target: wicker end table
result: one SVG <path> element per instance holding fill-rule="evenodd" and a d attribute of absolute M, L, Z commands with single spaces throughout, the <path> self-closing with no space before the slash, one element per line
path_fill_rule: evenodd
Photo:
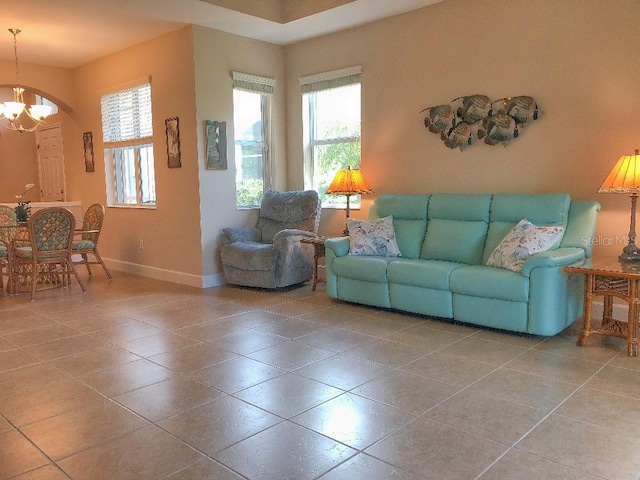
<path fill-rule="evenodd" d="M 582 274 L 586 276 L 585 291 L 585 304 L 582 319 L 582 328 L 577 341 L 577 346 L 584 346 L 591 334 L 607 335 L 627 339 L 627 356 L 638 356 L 639 347 L 638 338 L 640 307 L 640 265 L 628 265 L 622 264 L 615 258 L 592 258 L 579 265 L 565 267 L 564 271 L 569 274 Z M 602 322 L 600 327 L 594 328 L 592 324 L 592 309 L 594 298 L 602 295 L 604 304 Z M 627 323 L 613 318 L 613 298 L 618 298 L 626 302 L 628 306 L 628 316 Z"/>
<path fill-rule="evenodd" d="M 306 238 L 301 240 L 300 242 L 305 244 L 309 244 L 313 245 L 314 249 L 313 279 L 312 286 L 312 291 L 315 291 L 318 283 L 326 281 L 319 276 L 319 260 L 325 257 L 325 237 L 317 237 L 313 238 Z"/>

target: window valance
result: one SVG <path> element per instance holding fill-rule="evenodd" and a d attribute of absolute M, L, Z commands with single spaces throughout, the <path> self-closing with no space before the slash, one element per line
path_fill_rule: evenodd
<path fill-rule="evenodd" d="M 276 80 L 272 78 L 240 72 L 234 71 L 232 72 L 233 84 L 234 89 L 242 90 L 254 93 L 267 94 L 273 94 L 276 84 Z"/>
<path fill-rule="evenodd" d="M 299 83 L 302 88 L 302 93 L 308 93 L 337 88 L 358 83 L 360 83 L 362 68 L 361 66 L 355 66 L 306 76 L 299 77 Z"/>

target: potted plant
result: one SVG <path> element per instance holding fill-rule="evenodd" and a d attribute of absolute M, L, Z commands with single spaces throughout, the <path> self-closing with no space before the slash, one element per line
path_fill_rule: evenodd
<path fill-rule="evenodd" d="M 16 196 L 18 203 L 16 207 L 15 206 L 16 220 L 18 222 L 24 222 L 28 221 L 30 214 L 31 209 L 29 200 L 24 201 L 24 196 L 27 192 L 35 187 L 35 184 L 31 183 L 25 185 L 25 190 L 20 194 Z"/>

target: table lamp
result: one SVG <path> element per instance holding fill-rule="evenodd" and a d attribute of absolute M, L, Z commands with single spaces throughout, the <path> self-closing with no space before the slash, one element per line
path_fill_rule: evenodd
<path fill-rule="evenodd" d="M 346 209 L 346 219 L 348 219 L 350 215 L 350 196 L 357 194 L 369 194 L 374 192 L 359 169 L 352 169 L 349 166 L 348 169 L 342 169 L 338 171 L 328 188 L 326 192 L 327 194 L 346 195 L 347 202 Z M 348 229 L 345 225 L 344 235 L 348 235 Z"/>
<path fill-rule="evenodd" d="M 640 262 L 640 249 L 635 245 L 636 237 L 636 211 L 638 196 L 638 190 L 640 186 L 640 155 L 637 148 L 634 155 L 624 155 L 620 157 L 611 171 L 598 190 L 598 193 L 621 193 L 628 194 L 631 198 L 631 212 L 630 227 L 627 244 L 618 258 L 621 263 L 631 263 Z"/>

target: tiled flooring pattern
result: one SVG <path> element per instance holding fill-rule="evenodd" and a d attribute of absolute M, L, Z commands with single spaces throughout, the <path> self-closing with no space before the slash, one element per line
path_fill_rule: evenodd
<path fill-rule="evenodd" d="M 325 480 L 430 479 L 638 479 L 640 472 L 640 358 L 627 358 L 622 340 L 593 337 L 587 347 L 575 347 L 577 325 L 553 338 L 522 336 L 332 301 L 322 291 L 312 292 L 309 286 L 277 293 L 227 287 L 203 290 L 117 273 L 112 283 L 97 271 L 84 296 L 77 287 L 38 293 L 36 301 L 0 294 L 0 479 L 40 480 L 163 479 L 321 479 Z"/>

